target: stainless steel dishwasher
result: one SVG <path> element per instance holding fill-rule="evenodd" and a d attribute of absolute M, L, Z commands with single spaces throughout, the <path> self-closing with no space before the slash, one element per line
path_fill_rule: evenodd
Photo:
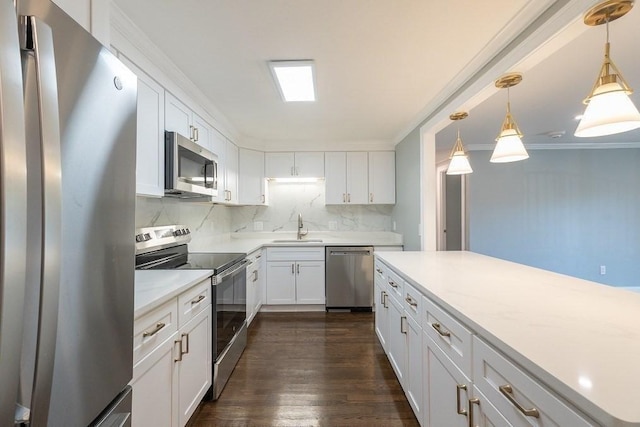
<path fill-rule="evenodd" d="M 373 303 L 373 288 L 374 284 L 373 271 L 374 262 L 373 257 L 373 247 L 364 246 L 360 247 L 326 247 L 326 272 L 325 276 L 326 286 L 326 309 L 351 309 L 351 311 L 371 311 Z"/>

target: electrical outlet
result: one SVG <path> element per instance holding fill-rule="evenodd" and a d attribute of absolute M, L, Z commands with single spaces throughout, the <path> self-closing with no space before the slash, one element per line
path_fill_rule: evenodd
<path fill-rule="evenodd" d="M 600 275 L 606 275 L 606 265 L 601 265 L 600 268 Z"/>
<path fill-rule="evenodd" d="M 337 230 L 337 221 L 329 221 L 328 224 L 329 230 Z"/>
<path fill-rule="evenodd" d="M 254 231 L 263 231 L 263 222 L 261 221 L 254 221 L 253 226 Z"/>

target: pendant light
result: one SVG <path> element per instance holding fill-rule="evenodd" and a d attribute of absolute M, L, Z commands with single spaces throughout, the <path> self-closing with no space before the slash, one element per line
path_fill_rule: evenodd
<path fill-rule="evenodd" d="M 446 174 L 449 175 L 460 175 L 472 173 L 473 171 L 471 167 L 460 136 L 459 124 L 458 123 L 457 138 L 450 155 L 450 162 Z M 462 120 L 469 116 L 467 112 L 457 112 L 450 115 L 449 118 L 454 121 Z"/>
<path fill-rule="evenodd" d="M 502 163 L 513 162 L 527 159 L 529 156 L 521 140 L 522 135 L 511 113 L 509 88 L 518 84 L 522 81 L 522 75 L 518 73 L 510 73 L 501 77 L 495 82 L 495 86 L 501 89 L 507 88 L 507 112 L 499 135 L 496 141 L 496 145 L 490 160 L 493 163 Z"/>
<path fill-rule="evenodd" d="M 606 39 L 604 60 L 596 81 L 589 95 L 584 101 L 587 106 L 580 122 L 575 132 L 575 137 L 594 137 L 615 134 L 628 131 L 640 127 L 640 114 L 628 95 L 633 92 L 610 57 L 609 28 L 609 23 L 623 16 L 630 11 L 633 6 L 633 0 L 610 0 L 599 4 L 588 11 L 584 17 L 585 24 L 591 26 L 606 25 Z"/>

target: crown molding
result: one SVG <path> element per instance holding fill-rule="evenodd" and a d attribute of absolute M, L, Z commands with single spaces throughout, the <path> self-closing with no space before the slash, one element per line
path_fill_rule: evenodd
<path fill-rule="evenodd" d="M 115 3 L 111 1 L 110 6 L 111 46 L 127 57 L 158 82 L 162 86 L 184 102 L 199 115 L 205 118 L 217 130 L 232 141 L 236 141 L 242 137 L 237 130 L 212 102 L 209 98 L 205 97 L 197 87 L 188 77 Z"/>
<path fill-rule="evenodd" d="M 568 142 L 566 143 L 542 143 L 524 144 L 527 150 L 568 150 L 591 149 L 627 149 L 640 148 L 640 142 L 599 142 L 595 143 L 585 142 L 574 143 Z M 474 144 L 465 146 L 467 151 L 490 151 L 495 148 L 495 144 Z"/>

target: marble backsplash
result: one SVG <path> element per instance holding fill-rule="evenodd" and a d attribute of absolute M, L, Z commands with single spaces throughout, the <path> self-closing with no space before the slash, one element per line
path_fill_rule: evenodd
<path fill-rule="evenodd" d="M 136 204 L 136 227 L 141 227 L 172 224 L 184 224 L 192 230 L 192 241 L 196 246 L 199 241 L 214 242 L 229 239 L 229 233 L 262 231 L 254 229 L 254 222 L 262 222 L 263 231 L 297 231 L 297 213 L 303 214 L 304 228 L 313 231 L 391 231 L 391 217 L 393 206 L 387 205 L 366 205 L 324 206 L 325 186 L 323 181 L 315 183 L 280 183 L 272 182 L 268 183 L 269 199 L 269 206 L 227 206 L 185 201 L 171 198 L 160 199 L 137 197 Z"/>

